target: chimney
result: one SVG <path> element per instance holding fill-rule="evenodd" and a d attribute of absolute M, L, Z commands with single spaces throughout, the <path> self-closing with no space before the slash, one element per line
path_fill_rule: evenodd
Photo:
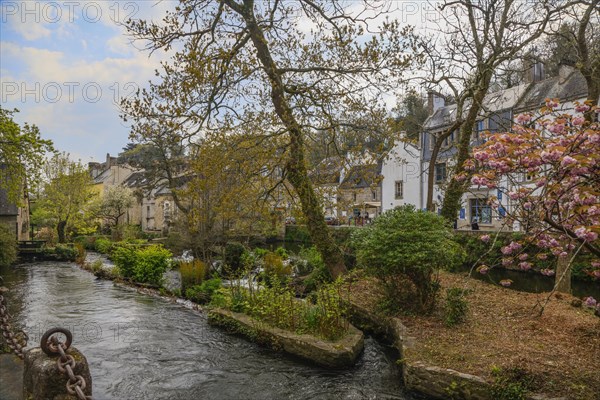
<path fill-rule="evenodd" d="M 543 62 L 533 60 L 529 58 L 526 62 L 527 67 L 525 79 L 525 83 L 533 83 L 541 81 L 545 79 L 545 71 Z"/>
<path fill-rule="evenodd" d="M 564 83 L 573 72 L 575 69 L 573 66 L 565 62 L 561 62 L 559 65 L 559 72 L 558 74 L 559 78 L 559 82 L 560 84 Z"/>
<path fill-rule="evenodd" d="M 445 100 L 442 96 L 435 92 L 430 90 L 427 94 L 428 96 L 428 100 L 427 104 L 428 110 L 429 115 L 431 115 L 439 108 L 443 107 L 445 104 Z"/>

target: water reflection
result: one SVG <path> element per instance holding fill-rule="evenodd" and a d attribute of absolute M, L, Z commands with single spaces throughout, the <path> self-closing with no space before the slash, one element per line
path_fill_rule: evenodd
<path fill-rule="evenodd" d="M 93 377 L 94 399 L 186 399 L 197 398 L 220 399 L 412 399 L 402 392 L 400 372 L 395 365 L 395 355 L 372 339 L 367 337 L 365 352 L 355 367 L 348 370 L 334 371 L 312 366 L 229 335 L 207 324 L 205 316 L 176 304 L 142 295 L 130 289 L 114 286 L 112 282 L 96 280 L 94 276 L 69 263 L 36 263 L 5 269 L 0 272 L 7 279 L 5 285 L 11 288 L 9 299 L 17 324 L 25 325 L 31 336 L 30 343 L 36 345 L 45 329 L 57 325 L 68 327 L 74 334 L 74 343 L 88 358 Z"/>

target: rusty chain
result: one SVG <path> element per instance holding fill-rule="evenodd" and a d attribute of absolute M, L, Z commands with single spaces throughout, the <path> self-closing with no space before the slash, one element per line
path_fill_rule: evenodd
<path fill-rule="evenodd" d="M 60 355 L 57 359 L 57 366 L 59 371 L 67 376 L 68 380 L 66 384 L 67 392 L 71 395 L 76 395 L 81 400 L 92 400 L 92 396 L 86 396 L 84 392 L 87 385 L 85 379 L 80 375 L 75 375 L 73 371 L 77 364 L 73 356 L 66 353 L 72 342 L 72 334 L 68 329 L 62 328 L 52 328 L 45 332 L 42 337 L 40 345 L 43 351 L 49 356 L 53 356 Z M 59 341 L 56 335 L 58 333 L 65 335 L 66 339 L 64 343 Z"/>
<path fill-rule="evenodd" d="M 5 287 L 0 287 L 0 329 L 8 347 L 20 358 L 24 358 L 23 348 L 25 348 L 29 338 L 27 334 L 24 330 L 20 331 L 22 337 L 20 338 L 13 332 L 13 328 L 9 321 L 11 317 L 7 310 L 6 300 L 4 294 L 9 290 Z"/>

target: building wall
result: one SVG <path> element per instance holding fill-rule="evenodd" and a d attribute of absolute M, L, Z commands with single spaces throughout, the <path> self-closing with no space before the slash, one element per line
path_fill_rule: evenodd
<path fill-rule="evenodd" d="M 420 167 L 420 160 L 419 149 L 412 145 L 400 141 L 390 152 L 390 154 L 384 161 L 382 167 L 382 172 L 383 178 L 381 192 L 381 206 L 382 212 L 406 204 L 411 204 L 418 208 L 422 207 L 421 206 Z M 402 197 L 396 196 L 396 183 L 401 181 L 402 191 Z"/>
<path fill-rule="evenodd" d="M 355 211 L 360 212 L 362 216 L 365 216 L 365 212 L 368 212 L 370 218 L 374 218 L 381 213 L 381 206 L 375 207 L 368 206 L 366 203 L 374 203 L 381 202 L 381 185 L 376 185 L 378 186 L 363 188 L 340 189 L 340 200 L 338 204 L 338 214 L 342 220 L 346 220 L 355 215 Z M 373 192 L 375 192 L 375 200 L 373 197 Z"/>

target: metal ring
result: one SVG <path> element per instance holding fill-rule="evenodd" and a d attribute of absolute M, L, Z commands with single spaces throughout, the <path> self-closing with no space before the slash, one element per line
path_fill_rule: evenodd
<path fill-rule="evenodd" d="M 66 340 L 63 344 L 61 341 L 58 345 L 62 346 L 64 350 L 67 350 L 70 346 L 72 342 L 72 334 L 69 330 L 65 328 L 56 327 L 50 329 L 45 332 L 41 339 L 40 348 L 49 356 L 61 354 L 57 351 L 51 349 L 49 345 L 50 339 L 55 333 L 61 333 L 66 336 Z"/>

